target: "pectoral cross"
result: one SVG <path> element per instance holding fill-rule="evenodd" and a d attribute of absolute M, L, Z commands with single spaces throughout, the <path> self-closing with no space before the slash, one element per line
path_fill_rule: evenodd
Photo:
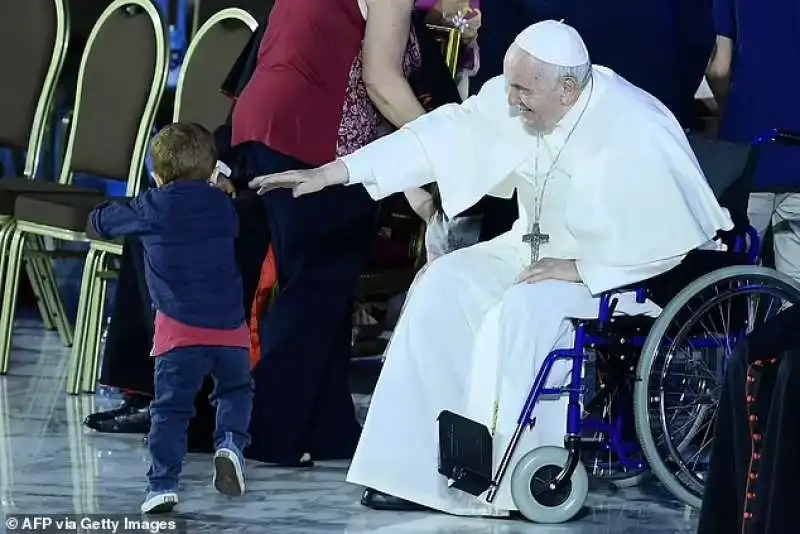
<path fill-rule="evenodd" d="M 527 234 L 523 236 L 523 242 L 528 243 L 531 248 L 531 264 L 536 263 L 539 259 L 540 249 L 541 245 L 548 243 L 550 236 L 541 232 L 539 223 L 534 223 L 531 233 Z"/>

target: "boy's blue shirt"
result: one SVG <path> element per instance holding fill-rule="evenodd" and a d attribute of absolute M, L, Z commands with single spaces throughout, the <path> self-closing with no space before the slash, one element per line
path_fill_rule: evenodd
<path fill-rule="evenodd" d="M 125 203 L 109 203 L 95 209 L 91 215 L 91 224 L 96 233 L 105 240 L 123 237 L 139 237 L 145 249 L 146 278 L 151 298 L 158 310 L 173 319 L 190 326 L 206 328 L 235 329 L 244 323 L 244 309 L 241 278 L 235 256 L 234 241 L 238 234 L 239 224 L 233 201 L 223 192 L 203 181 L 175 181 L 163 187 L 150 189 Z"/>

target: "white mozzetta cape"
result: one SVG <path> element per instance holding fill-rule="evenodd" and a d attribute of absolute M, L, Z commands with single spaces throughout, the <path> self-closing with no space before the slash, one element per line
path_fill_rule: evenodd
<path fill-rule="evenodd" d="M 594 67 L 592 92 L 587 107 L 557 165 L 570 176 L 571 187 L 567 205 L 567 227 L 578 244 L 578 267 L 593 294 L 639 280 L 609 278 L 608 271 L 630 269 L 680 257 L 711 240 L 718 230 L 733 228 L 728 212 L 721 208 L 708 184 L 678 122 L 660 102 L 604 67 Z M 534 155 L 537 140 L 508 105 L 505 79 L 501 76 L 488 81 L 479 94 L 458 105 L 446 105 L 342 159 L 349 169 L 351 184 L 362 183 L 375 199 L 435 181 L 440 189 L 444 211 L 452 217 L 473 205 L 486 195 L 510 197 L 518 184 L 517 169 Z M 592 276 L 592 270 L 604 273 Z"/>

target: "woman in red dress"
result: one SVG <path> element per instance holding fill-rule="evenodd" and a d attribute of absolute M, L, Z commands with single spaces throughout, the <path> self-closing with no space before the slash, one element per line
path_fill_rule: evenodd
<path fill-rule="evenodd" d="M 347 379 L 351 344 L 350 321 L 353 295 L 374 230 L 374 204 L 363 189 L 339 187 L 315 196 L 294 199 L 289 191 L 274 191 L 263 197 L 271 234 L 280 292 L 259 321 L 260 354 L 253 373 L 256 384 L 251 443 L 246 456 L 256 460 L 290 466 L 308 465 L 310 460 L 351 458 L 360 434 Z M 414 0 L 325 0 L 277 0 L 260 46 L 256 70 L 235 104 L 232 121 L 233 143 L 243 150 L 252 173 L 259 175 L 323 165 L 376 139 L 385 120 L 397 128 L 425 113 L 406 79 L 421 64 L 418 42 L 410 26 Z"/>

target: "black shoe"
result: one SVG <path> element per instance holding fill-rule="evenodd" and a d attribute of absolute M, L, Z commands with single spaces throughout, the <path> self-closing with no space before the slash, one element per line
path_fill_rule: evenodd
<path fill-rule="evenodd" d="M 84 424 L 89 428 L 102 433 L 147 434 L 150 428 L 149 401 L 139 397 L 126 398 L 124 403 L 118 408 L 104 412 L 93 413 L 86 417 Z"/>
<path fill-rule="evenodd" d="M 143 408 L 148 408 L 152 398 L 141 395 L 125 395 L 123 398 L 123 403 L 118 407 L 114 409 L 102 412 L 96 412 L 89 415 L 84 419 L 84 424 L 91 427 L 101 420 L 112 419 L 116 417 L 128 415 L 137 411 Z"/>
<path fill-rule="evenodd" d="M 425 511 L 429 509 L 424 506 L 396 497 L 387 494 L 370 488 L 366 488 L 363 493 L 361 499 L 361 504 L 374 510 L 389 511 Z"/>

